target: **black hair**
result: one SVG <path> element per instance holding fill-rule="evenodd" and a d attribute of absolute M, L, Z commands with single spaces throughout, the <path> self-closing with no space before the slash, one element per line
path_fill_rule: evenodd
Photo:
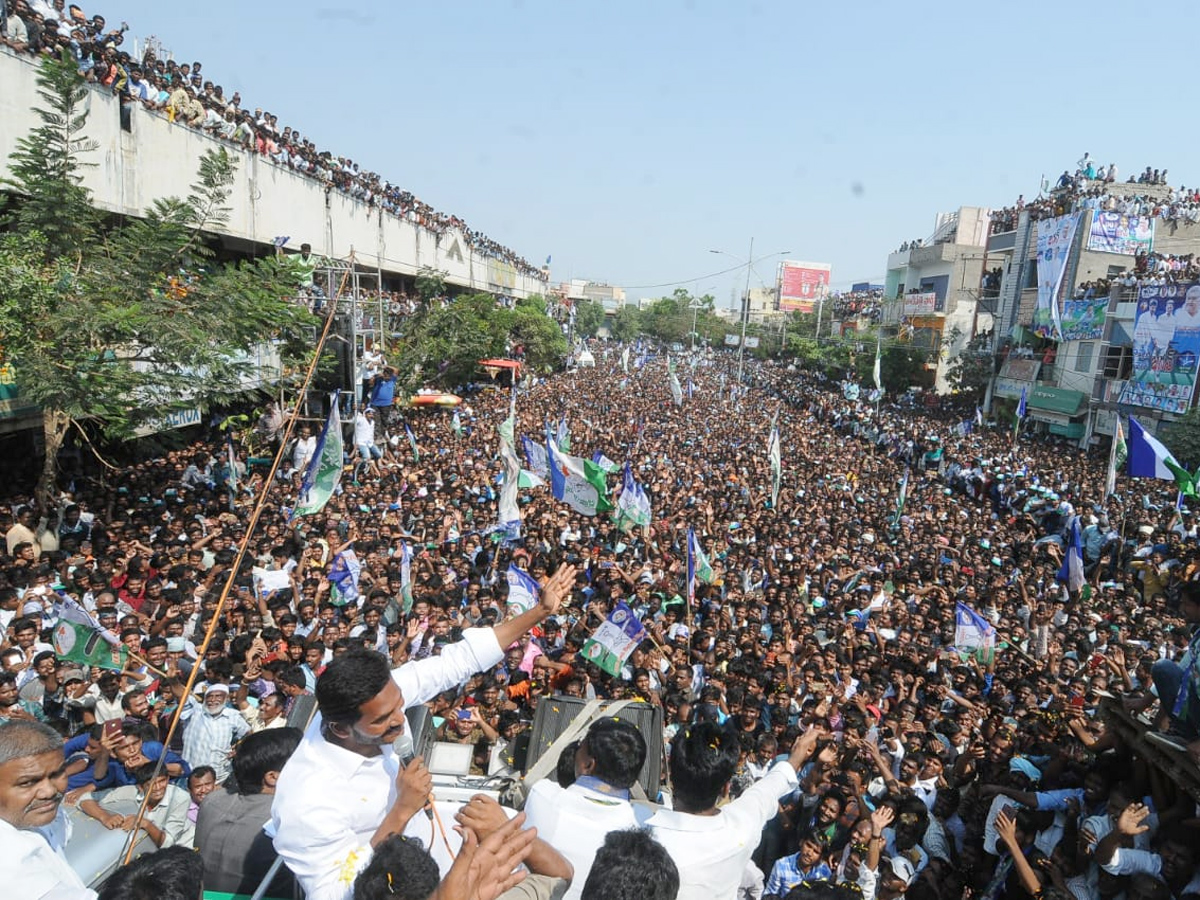
<path fill-rule="evenodd" d="M 265 730 L 248 735 L 238 744 L 232 763 L 234 776 L 238 785 L 239 793 L 245 795 L 261 793 L 266 775 L 270 772 L 280 772 L 304 736 L 298 728 L 283 727 Z"/>
<path fill-rule="evenodd" d="M 354 883 L 353 900 L 425 900 L 437 889 L 440 878 L 438 866 L 419 840 L 392 833 L 375 848 L 371 861 L 358 875 Z"/>
<path fill-rule="evenodd" d="M 154 779 L 158 767 L 155 761 L 150 761 L 141 765 L 129 768 L 126 773 L 133 779 L 134 784 L 138 785 L 142 785 Z M 160 773 L 163 777 L 167 777 L 168 774 L 164 767 Z"/>
<path fill-rule="evenodd" d="M 737 736 L 709 721 L 679 729 L 672 742 L 669 768 L 676 809 L 687 812 L 701 812 L 712 808 L 732 777 L 738 765 L 740 753 L 740 743 Z"/>
<path fill-rule="evenodd" d="M 187 778 L 187 784 L 190 789 L 193 782 L 210 775 L 212 775 L 215 779 L 216 775 L 215 769 L 209 765 L 202 765 L 194 768 Z"/>
<path fill-rule="evenodd" d="M 564 747 L 557 761 L 555 779 L 560 787 L 567 788 L 576 781 L 575 766 L 575 757 L 581 741 L 577 740 L 571 742 Z"/>
<path fill-rule="evenodd" d="M 391 677 L 390 665 L 386 657 L 376 651 L 353 647 L 333 659 L 318 678 L 316 689 L 317 703 L 326 724 L 351 725 L 359 720 L 360 715 L 359 708 L 376 696 L 385 688 Z"/>
<path fill-rule="evenodd" d="M 596 856 L 582 889 L 581 900 L 675 900 L 680 887 L 680 878 L 677 866 L 663 846 L 646 829 L 631 829 L 608 832 Z"/>
<path fill-rule="evenodd" d="M 202 856 L 190 848 L 178 845 L 139 857 L 126 866 L 119 867 L 108 879 L 99 893 L 98 900 L 195 900 L 201 894 L 204 868 Z"/>
<path fill-rule="evenodd" d="M 275 678 L 277 685 L 285 685 L 303 690 L 307 685 L 307 680 L 303 670 L 297 665 L 293 665 L 279 671 Z"/>
<path fill-rule="evenodd" d="M 139 688 L 135 688 L 124 694 L 121 701 L 122 707 L 126 713 L 130 712 L 132 700 L 140 696 L 142 697 L 146 696 L 146 692 Z"/>
<path fill-rule="evenodd" d="M 848 900 L 855 895 L 847 888 L 829 881 L 804 881 L 792 887 L 784 897 L 784 900 Z"/>
<path fill-rule="evenodd" d="M 589 755 L 595 762 L 594 776 L 617 788 L 628 789 L 635 783 L 647 757 L 647 746 L 645 740 L 635 725 L 612 718 L 602 718 L 592 724 L 582 741 Z"/>

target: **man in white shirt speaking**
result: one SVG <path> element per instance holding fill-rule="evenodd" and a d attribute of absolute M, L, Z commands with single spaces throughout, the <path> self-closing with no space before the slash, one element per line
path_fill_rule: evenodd
<path fill-rule="evenodd" d="M 277 783 L 271 823 L 275 848 L 302 886 L 308 900 L 349 900 L 356 874 L 369 863 L 374 847 L 392 834 L 403 832 L 410 818 L 426 806 L 432 781 L 419 756 L 404 768 L 390 745 L 406 730 L 405 708 L 424 703 L 441 692 L 459 687 L 471 675 L 500 663 L 506 648 L 547 617 L 556 613 L 575 580 L 574 566 L 563 566 L 542 586 L 537 606 L 490 629 L 466 629 L 460 642 L 447 645 L 440 654 L 391 670 L 386 657 L 373 651 L 352 650 L 332 660 L 317 681 L 316 696 L 320 715 L 311 723 L 300 746 L 282 770 Z"/>

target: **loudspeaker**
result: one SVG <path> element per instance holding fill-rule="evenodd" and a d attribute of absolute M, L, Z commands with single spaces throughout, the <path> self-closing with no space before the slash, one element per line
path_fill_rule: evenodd
<path fill-rule="evenodd" d="M 619 721 L 630 723 L 640 731 L 647 745 L 647 755 L 638 780 L 647 796 L 652 800 L 659 794 L 663 760 L 663 716 L 661 707 L 642 702 L 627 704 L 612 716 Z M 587 702 L 583 699 L 557 695 L 540 700 L 536 710 L 523 772 L 527 772 L 555 741 L 580 714 Z M 600 715 L 605 715 L 610 703 L 606 702 L 601 705 Z"/>

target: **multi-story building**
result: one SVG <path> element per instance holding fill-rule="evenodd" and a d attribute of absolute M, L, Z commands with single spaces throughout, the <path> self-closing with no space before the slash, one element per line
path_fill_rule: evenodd
<path fill-rule="evenodd" d="M 1091 182 L 1052 192 L 1028 208 L 1007 209 L 996 215 L 988 241 L 981 304 L 994 308 L 996 321 L 991 348 L 999 364 L 988 402 L 1015 403 L 1024 389 L 1031 426 L 1088 444 L 1112 434 L 1116 417 L 1133 414 L 1150 430 L 1184 413 L 1195 401 L 1193 389 L 1200 352 L 1200 311 L 1185 306 L 1189 286 L 1200 280 L 1178 257 L 1200 253 L 1200 226 L 1189 219 L 1188 200 L 1164 184 Z M 1057 221 L 1066 246 L 1059 260 L 1047 264 L 1038 259 L 1038 226 L 1048 235 Z M 1040 281 L 1044 311 L 1053 303 L 1059 322 L 1046 327 L 1046 314 L 1038 317 Z M 1052 282 L 1059 263 L 1062 269 L 1058 285 Z"/>
<path fill-rule="evenodd" d="M 905 243 L 888 257 L 881 325 L 885 339 L 905 341 L 929 350 L 936 360 L 929 365 L 935 369 L 935 388 L 942 393 L 948 389 L 945 378 L 949 361 L 961 351 L 972 337 L 991 328 L 991 316 L 979 303 L 990 210 L 978 207 L 962 207 L 958 211 L 938 214 L 933 232 L 926 239 Z"/>

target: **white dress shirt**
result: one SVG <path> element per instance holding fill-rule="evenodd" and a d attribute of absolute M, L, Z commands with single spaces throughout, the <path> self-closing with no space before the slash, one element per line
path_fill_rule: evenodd
<path fill-rule="evenodd" d="M 649 809 L 635 807 L 627 800 L 575 784 L 565 789 L 550 779 L 544 779 L 533 786 L 525 806 L 526 820 L 525 827 L 536 827 L 540 838 L 562 854 L 574 866 L 574 876 L 563 900 L 578 900 L 597 852 L 609 832 L 638 827 L 641 823 L 638 812 L 644 810 L 648 815 Z"/>
<path fill-rule="evenodd" d="M 365 757 L 326 741 L 321 733 L 321 717 L 314 716 L 302 742 L 281 772 L 272 808 L 271 826 L 275 849 L 303 887 L 308 900 L 349 900 L 355 877 L 373 856 L 370 840 L 396 799 L 395 780 L 401 765 L 391 747 L 384 747 L 380 756 Z M 504 655 L 491 629 L 469 629 L 463 632 L 463 640 L 446 646 L 440 655 L 409 663 L 393 671 L 392 676 L 402 692 L 406 708 L 422 704 L 444 691 L 461 686 L 471 675 L 500 663 Z"/>
<path fill-rule="evenodd" d="M 70 836 L 71 828 L 65 806 L 60 805 L 56 818 L 50 825 L 31 830 L 20 830 L 0 819 L 0 846 L 3 846 L 6 860 L 5 891 L 9 896 L 31 900 L 95 900 L 96 894 L 85 886 L 84 882 L 66 860 L 63 849 Z"/>
<path fill-rule="evenodd" d="M 188 816 L 191 799 L 187 791 L 174 785 L 168 785 L 164 798 L 152 809 L 147 809 L 145 819 L 162 831 L 164 838 L 161 849 L 179 844 L 192 849 L 194 841 L 194 824 Z M 136 785 L 126 785 L 115 788 L 98 801 L 100 806 L 108 812 L 127 813 L 130 806 L 140 807 L 144 795 Z"/>
<path fill-rule="evenodd" d="M 777 814 L 779 799 L 798 788 L 796 771 L 785 761 L 781 761 L 763 778 L 750 787 L 737 799 L 722 807 L 713 816 L 702 816 L 662 809 L 655 813 L 647 823 L 654 836 L 666 849 L 678 866 L 681 882 L 677 900 L 735 900 L 747 864 L 760 841 L 763 826 Z"/>

